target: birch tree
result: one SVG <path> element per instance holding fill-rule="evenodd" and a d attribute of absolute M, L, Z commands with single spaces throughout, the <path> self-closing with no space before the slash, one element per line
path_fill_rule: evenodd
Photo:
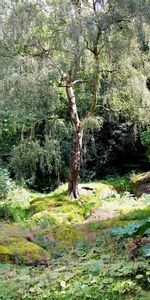
<path fill-rule="evenodd" d="M 2 3 L 4 14 L 3 12 L 1 20 L 2 25 L 1 36 L 1 49 L 2 55 L 15 56 L 21 55 L 36 60 L 42 60 L 48 75 L 54 83 L 56 87 L 65 89 L 72 126 L 72 149 L 70 167 L 69 194 L 73 198 L 79 198 L 79 190 L 78 186 L 79 180 L 82 144 L 85 124 L 92 120 L 98 101 L 100 101 L 100 84 L 101 76 L 107 74 L 114 76 L 120 72 L 119 60 L 123 57 L 124 52 L 130 51 L 130 43 L 132 39 L 132 32 L 142 28 L 144 22 L 148 22 L 148 16 L 147 9 L 150 1 L 143 0 L 141 4 L 134 1 L 123 1 L 115 0 L 111 1 L 97 0 L 65 0 L 67 1 L 57 0 L 53 1 L 49 0 L 40 1 L 36 0 L 18 1 L 15 0 Z M 85 95 L 82 98 L 84 102 L 81 110 L 80 91 Z"/>

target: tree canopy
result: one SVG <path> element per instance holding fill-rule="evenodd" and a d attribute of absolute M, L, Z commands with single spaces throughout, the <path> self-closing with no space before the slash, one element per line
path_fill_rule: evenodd
<path fill-rule="evenodd" d="M 149 91 L 146 85 L 150 70 L 149 55 L 149 0 L 137 1 L 102 1 L 73 1 L 69 0 L 41 1 L 14 1 L 1 1 L 0 7 L 1 15 L 0 47 L 1 75 L 0 85 L 1 91 L 1 158 L 8 163 L 12 173 L 27 180 L 28 184 L 38 185 L 37 180 L 41 175 L 48 179 L 47 186 L 54 186 L 60 181 L 70 180 L 70 192 L 76 199 L 78 195 L 78 184 L 80 168 L 80 161 L 84 166 L 85 158 L 91 160 L 94 152 L 101 148 L 100 139 L 95 137 L 101 135 L 107 123 L 116 124 L 113 132 L 117 134 L 118 126 L 125 126 L 131 133 L 133 144 L 140 130 L 149 124 Z M 91 153 L 91 145 L 97 139 L 96 149 Z M 109 143 L 108 153 L 113 146 L 114 138 Z M 119 138 L 125 140 L 122 127 Z M 109 156 L 106 150 L 102 157 Z M 69 165 L 69 160 L 71 165 L 71 172 Z M 72 147 L 71 138 L 73 143 L 73 152 Z"/>

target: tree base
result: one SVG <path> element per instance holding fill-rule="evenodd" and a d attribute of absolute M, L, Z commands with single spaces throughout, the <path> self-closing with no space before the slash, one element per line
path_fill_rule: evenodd
<path fill-rule="evenodd" d="M 74 188 L 70 188 L 70 185 L 69 187 L 69 191 L 70 199 L 80 199 L 78 187 Z"/>

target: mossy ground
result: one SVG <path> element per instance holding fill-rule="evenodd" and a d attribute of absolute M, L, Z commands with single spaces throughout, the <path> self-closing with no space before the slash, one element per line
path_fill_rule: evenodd
<path fill-rule="evenodd" d="M 149 260 L 139 256 L 134 261 L 129 258 L 128 253 L 125 248 L 125 241 L 110 237 L 109 232 L 110 227 L 104 221 L 104 224 L 99 223 L 83 224 L 77 225 L 78 233 L 80 232 L 80 239 L 73 238 L 74 242 L 65 246 L 50 262 L 49 267 L 40 266 L 36 267 L 20 266 L 5 264 L 0 264 L 0 299 L 53 299 L 75 300 L 86 299 L 118 300 L 125 299 L 149 299 L 150 292 L 149 281 L 150 277 Z M 62 238 L 63 234 L 59 236 L 55 231 L 57 239 Z"/>
<path fill-rule="evenodd" d="M 63 185 L 54 192 L 44 197 L 38 197 L 31 201 L 30 212 L 30 216 L 32 213 L 32 219 L 36 222 L 38 215 L 36 214 L 42 211 L 55 221 L 60 224 L 63 222 L 70 223 L 75 223 L 82 222 L 89 214 L 91 210 L 101 205 L 101 200 L 115 193 L 113 186 L 109 184 L 98 182 L 91 183 L 81 184 L 80 187 L 80 196 L 81 194 L 80 200 L 76 200 L 72 201 L 68 196 L 67 191 L 67 185 Z"/>
<path fill-rule="evenodd" d="M 25 244 L 24 249 L 28 251 L 29 245 L 34 245 L 47 252 L 51 257 L 47 267 L 44 265 L 30 266 L 25 265 L 26 262 L 15 261 L 18 265 L 6 263 L 1 263 L 0 268 L 0 299 L 5 300 L 15 299 L 60 300 L 78 300 L 85 299 L 108 300 L 139 299 L 146 300 L 150 299 L 150 262 L 149 258 L 145 258 L 139 254 L 132 260 L 130 256 L 129 249 L 125 246 L 129 243 L 128 239 L 121 239 L 110 235 L 111 228 L 115 226 L 125 226 L 133 222 L 137 222 L 150 216 L 150 197 L 144 197 L 137 200 L 126 188 L 119 193 L 115 189 L 113 179 L 108 182 L 95 182 L 81 185 L 81 200 L 71 201 L 68 197 L 66 191 L 66 186 L 62 186 L 54 192 L 46 195 L 35 194 L 31 194 L 29 198 L 29 208 L 27 216 L 17 223 L 7 222 L 1 222 L 0 229 L 0 239 L 3 246 L 9 244 L 11 249 L 16 250 L 12 247 L 16 242 L 15 249 L 21 249 L 22 240 Z M 117 215 L 107 220 L 98 219 L 90 221 L 89 215 L 92 209 L 102 208 L 106 210 L 115 209 Z M 117 178 L 117 187 L 120 181 Z"/>

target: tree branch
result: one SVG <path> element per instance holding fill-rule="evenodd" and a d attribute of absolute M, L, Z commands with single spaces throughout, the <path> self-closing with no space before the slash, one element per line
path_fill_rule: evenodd
<path fill-rule="evenodd" d="M 80 80 L 76 80 L 71 83 L 72 86 L 77 84 L 88 83 L 90 82 L 86 80 L 84 80 L 78 79 Z"/>

